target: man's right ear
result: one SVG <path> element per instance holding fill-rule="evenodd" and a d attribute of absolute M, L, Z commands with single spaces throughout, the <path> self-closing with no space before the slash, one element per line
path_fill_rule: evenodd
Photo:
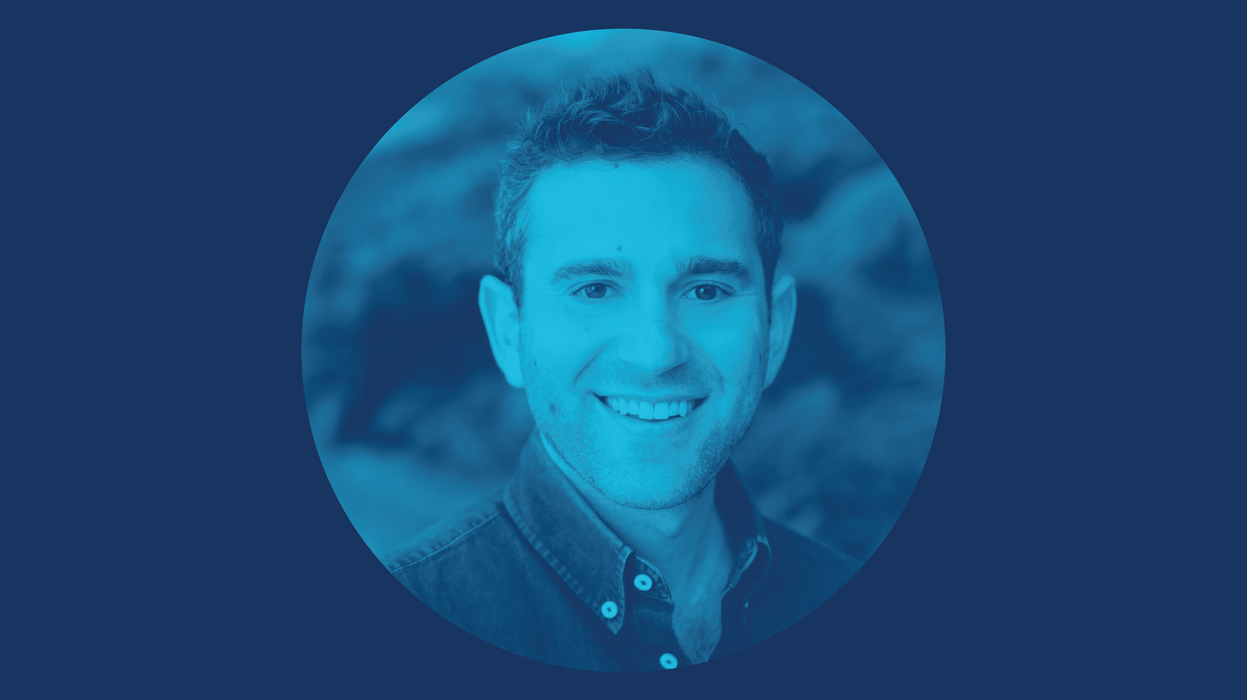
<path fill-rule="evenodd" d="M 478 298 L 478 304 L 495 360 L 510 385 L 516 388 L 524 388 L 519 351 L 519 325 L 518 310 L 511 288 L 501 280 L 491 275 L 487 275 L 481 280 Z"/>

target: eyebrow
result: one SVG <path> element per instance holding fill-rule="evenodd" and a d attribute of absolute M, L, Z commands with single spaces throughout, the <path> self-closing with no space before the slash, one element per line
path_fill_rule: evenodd
<path fill-rule="evenodd" d="M 583 277 L 612 277 L 621 278 L 630 276 L 632 272 L 631 263 L 618 261 L 608 258 L 597 258 L 572 262 L 557 269 L 551 277 L 551 282 L 555 283 Z"/>
<path fill-rule="evenodd" d="M 723 275 L 734 278 L 743 285 L 748 285 L 752 280 L 748 267 L 742 263 L 736 260 L 716 258 L 705 256 L 696 256 L 685 260 L 678 266 L 680 277 L 687 277 L 705 275 Z"/>
<path fill-rule="evenodd" d="M 551 277 L 551 284 L 584 277 L 604 277 L 625 278 L 632 275 L 632 265 L 626 261 L 619 261 L 609 258 L 595 258 L 572 262 L 558 268 Z M 676 265 L 679 277 L 688 277 L 706 275 L 724 275 L 735 279 L 744 286 L 751 283 L 752 277 L 747 266 L 737 260 L 699 256 L 695 256 L 681 261 Z"/>

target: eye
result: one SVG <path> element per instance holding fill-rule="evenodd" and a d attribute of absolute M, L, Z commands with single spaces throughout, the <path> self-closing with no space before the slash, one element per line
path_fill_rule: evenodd
<path fill-rule="evenodd" d="M 715 285 L 703 284 L 697 286 L 692 290 L 696 298 L 703 301 L 712 301 L 719 297 L 720 293 L 726 294 L 725 290 Z"/>
<path fill-rule="evenodd" d="M 584 286 L 576 290 L 575 294 L 583 296 L 590 299 L 603 299 L 607 294 L 610 288 L 604 283 L 593 283 Z"/>

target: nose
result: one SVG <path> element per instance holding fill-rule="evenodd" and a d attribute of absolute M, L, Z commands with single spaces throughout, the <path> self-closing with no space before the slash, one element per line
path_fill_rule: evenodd
<path fill-rule="evenodd" d="M 655 298 L 639 300 L 629 320 L 621 326 L 622 335 L 618 346 L 620 359 L 654 376 L 659 376 L 685 362 L 688 354 L 687 341 L 680 327 L 678 316 L 671 307 L 671 301 L 657 296 Z"/>

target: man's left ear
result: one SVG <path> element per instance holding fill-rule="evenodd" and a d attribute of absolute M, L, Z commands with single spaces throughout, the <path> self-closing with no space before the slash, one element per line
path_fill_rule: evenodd
<path fill-rule="evenodd" d="M 786 355 L 794 325 L 797 300 L 795 279 L 790 275 L 785 275 L 774 280 L 772 291 L 772 301 L 768 361 L 764 389 L 772 384 L 782 365 Z"/>

